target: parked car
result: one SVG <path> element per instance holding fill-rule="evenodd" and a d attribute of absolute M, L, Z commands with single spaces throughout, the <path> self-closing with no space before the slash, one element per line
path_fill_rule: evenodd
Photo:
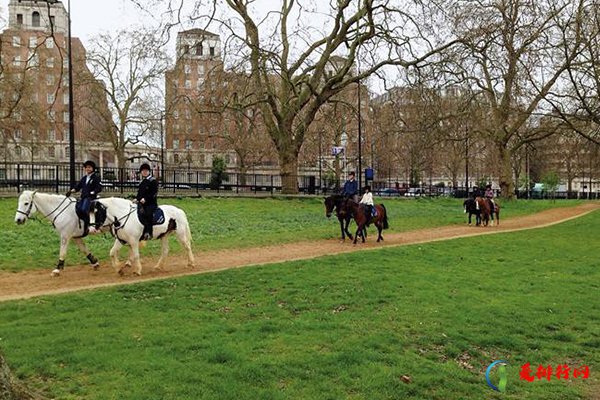
<path fill-rule="evenodd" d="M 400 196 L 400 192 L 397 189 L 393 188 L 382 188 L 384 189 L 379 189 L 375 190 L 375 195 L 385 197 Z"/>
<path fill-rule="evenodd" d="M 421 188 L 409 188 L 407 192 L 406 191 L 405 196 L 409 197 L 413 197 L 422 196 L 423 194 Z"/>

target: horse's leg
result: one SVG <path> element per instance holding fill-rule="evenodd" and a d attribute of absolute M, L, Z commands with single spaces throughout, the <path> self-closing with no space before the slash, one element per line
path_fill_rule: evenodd
<path fill-rule="evenodd" d="M 361 232 L 363 228 L 360 224 L 357 223 L 357 229 L 354 237 L 353 244 L 356 246 L 359 235 L 361 235 Z"/>
<path fill-rule="evenodd" d="M 352 218 L 351 217 L 347 217 L 345 221 L 345 230 L 346 234 L 350 240 L 353 240 L 353 237 L 351 233 L 348 229 L 350 223 Z"/>
<path fill-rule="evenodd" d="M 499 211 L 496 211 L 496 224 L 498 227 L 500 222 Z"/>
<path fill-rule="evenodd" d="M 340 222 L 341 236 L 341 240 L 339 241 L 344 242 L 346 233 L 345 235 L 344 219 L 340 218 L 338 218 L 339 224 Z"/>
<path fill-rule="evenodd" d="M 160 270 L 162 265 L 163 260 L 168 256 L 169 250 L 168 241 L 168 237 L 169 236 L 165 235 L 161 238 L 161 254 L 158 261 L 154 267 L 153 268 L 153 269 L 158 270 Z"/>
<path fill-rule="evenodd" d="M 185 248 L 188 258 L 188 267 L 193 268 L 195 267 L 195 258 L 192 249 L 192 237 L 187 218 L 184 222 L 180 221 L 177 226 L 176 233 L 177 238 L 181 245 Z M 168 247 L 168 241 L 167 244 Z"/>
<path fill-rule="evenodd" d="M 64 268 L 64 263 L 68 247 L 68 245 L 70 238 L 65 236 L 61 236 L 61 240 L 59 254 L 59 259 L 57 264 L 55 268 L 51 273 L 51 276 L 59 276 L 61 272 Z"/>
<path fill-rule="evenodd" d="M 73 238 L 74 241 L 82 253 L 85 254 L 91 265 L 94 270 L 98 270 L 99 268 L 99 264 L 98 260 L 88 249 L 85 243 L 82 238 Z"/>
<path fill-rule="evenodd" d="M 121 242 L 117 239 L 116 239 L 110 251 L 111 262 L 113 267 L 115 270 L 119 275 L 124 275 L 123 268 L 119 266 L 119 261 L 118 257 L 119 251 L 120 250 L 122 246 Z M 131 254 L 130 252 L 130 256 L 131 258 Z"/>
<path fill-rule="evenodd" d="M 134 274 L 140 276 L 141 276 L 142 268 L 139 251 L 139 246 L 140 242 L 137 240 L 132 240 L 130 244 L 134 262 L 133 264 L 134 270 Z"/>
<path fill-rule="evenodd" d="M 378 235 L 377 242 L 383 241 L 384 240 L 382 236 L 383 225 L 382 222 L 379 221 L 375 223 L 376 228 L 377 226 L 378 231 Z"/>

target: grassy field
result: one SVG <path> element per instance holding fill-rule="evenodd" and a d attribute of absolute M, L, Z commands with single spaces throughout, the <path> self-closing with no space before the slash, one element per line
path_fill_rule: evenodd
<path fill-rule="evenodd" d="M 188 215 L 194 240 L 194 251 L 227 248 L 234 248 L 339 237 L 339 225 L 336 218 L 326 219 L 322 198 L 288 199 L 268 198 L 264 199 L 240 198 L 201 198 L 197 199 L 163 199 L 162 204 L 173 204 L 185 210 Z M 0 229 L 4 238 L 0 243 L 0 269 L 12 271 L 36 268 L 49 268 L 55 265 L 58 257 L 59 237 L 47 220 L 35 220 L 18 227 L 14 222 L 16 199 L 0 199 Z M 462 200 L 444 198 L 443 199 L 383 199 L 390 215 L 390 231 L 404 231 L 453 224 L 464 224 L 466 219 L 462 211 Z M 501 217 L 505 218 L 537 212 L 547 208 L 576 205 L 577 201 L 516 201 L 504 205 Z M 108 233 L 86 239 L 93 253 L 102 260 L 108 259 L 108 253 L 114 240 Z M 67 256 L 67 265 L 86 263 L 85 257 L 72 245 Z M 142 255 L 158 255 L 160 246 L 159 242 L 152 241 L 143 251 Z M 173 252 L 180 251 L 176 240 L 172 237 Z"/>
<path fill-rule="evenodd" d="M 0 304 L 0 347 L 19 376 L 51 397 L 63 399 L 373 399 L 586 399 L 598 392 L 600 361 L 599 238 L 600 212 L 550 228 L 394 248 L 208 274 L 95 291 Z M 538 365 L 590 366 L 590 379 L 519 381 L 520 366 L 528 362 L 536 372 Z M 485 385 L 484 369 L 497 358 L 509 360 L 507 393 L 497 394 Z M 410 376 L 410 383 L 403 383 L 402 375 Z"/>

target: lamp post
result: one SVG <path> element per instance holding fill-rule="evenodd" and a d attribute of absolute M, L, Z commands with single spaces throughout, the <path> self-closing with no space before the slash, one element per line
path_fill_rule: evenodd
<path fill-rule="evenodd" d="M 70 183 L 72 187 L 76 184 L 75 169 L 75 138 L 74 117 L 73 92 L 72 55 L 71 25 L 70 8 L 70 0 L 68 0 L 68 7 L 67 11 L 68 23 L 68 75 L 69 97 L 69 147 L 70 169 Z"/>
<path fill-rule="evenodd" d="M 319 186 L 322 193 L 323 188 L 322 177 L 322 130 L 319 130 Z"/>
<path fill-rule="evenodd" d="M 346 148 L 348 140 L 348 136 L 346 132 L 344 131 L 341 136 L 340 143 L 343 148 L 343 160 L 344 180 L 348 179 L 347 178 L 347 174 L 346 155 Z"/>

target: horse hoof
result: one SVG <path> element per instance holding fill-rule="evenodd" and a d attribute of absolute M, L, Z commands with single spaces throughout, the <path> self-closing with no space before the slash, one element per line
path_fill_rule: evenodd
<path fill-rule="evenodd" d="M 51 276 L 54 277 L 60 276 L 60 272 L 62 272 L 58 269 L 54 269 L 51 273 Z"/>
<path fill-rule="evenodd" d="M 94 271 L 98 271 L 100 267 L 99 263 L 96 263 L 91 266 Z"/>
<path fill-rule="evenodd" d="M 124 276 L 124 272 L 123 269 L 119 269 L 118 271 L 118 275 L 120 276 Z"/>
<path fill-rule="evenodd" d="M 136 272 L 138 271 L 134 272 L 134 275 L 139 277 L 140 276 L 142 275 L 141 272 Z"/>

